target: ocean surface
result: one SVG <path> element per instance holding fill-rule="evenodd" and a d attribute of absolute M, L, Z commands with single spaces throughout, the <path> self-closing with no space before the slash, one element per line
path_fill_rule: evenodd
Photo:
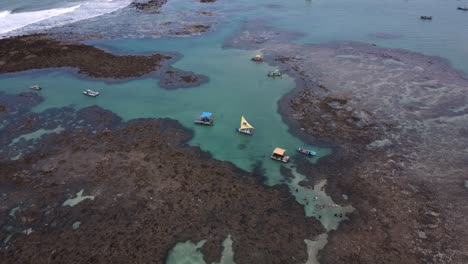
<path fill-rule="evenodd" d="M 286 75 L 279 79 L 267 78 L 266 73 L 273 68 L 265 64 L 252 63 L 248 60 L 260 51 L 250 51 L 222 48 L 223 42 L 246 22 L 260 19 L 271 27 L 303 33 L 304 37 L 294 41 L 301 44 L 320 43 L 343 40 L 366 42 L 388 47 L 405 49 L 445 58 L 461 71 L 468 72 L 468 12 L 458 11 L 457 6 L 468 6 L 468 0 L 411 0 L 385 0 L 381 1 L 361 0 L 256 0 L 218 1 L 213 4 L 202 4 L 195 1 L 169 0 L 161 14 L 146 14 L 138 17 L 127 7 L 131 0 L 95 1 L 65 0 L 24 1 L 0 1 L 0 37 L 34 32 L 55 31 L 71 31 L 86 34 L 101 32 L 112 32 L 117 38 L 105 40 L 93 40 L 86 42 L 116 53 L 145 53 L 162 51 L 177 52 L 184 56 L 174 66 L 181 69 L 207 75 L 211 81 L 196 88 L 171 90 L 165 90 L 159 87 L 157 79 L 146 77 L 123 82 L 109 82 L 77 76 L 69 71 L 55 70 L 32 71 L 14 75 L 0 75 L 0 90 L 9 93 L 27 92 L 30 85 L 39 84 L 44 87 L 40 94 L 46 99 L 33 110 L 39 112 L 52 107 L 72 106 L 78 109 L 96 104 L 117 114 L 126 120 L 143 117 L 167 117 L 175 119 L 194 131 L 194 137 L 190 144 L 210 152 L 216 159 L 229 161 L 241 168 L 250 171 L 259 163 L 265 174 L 265 183 L 269 185 L 286 184 L 293 190 L 298 188 L 299 192 L 291 192 L 304 207 L 306 215 L 317 218 L 313 202 L 306 206 L 303 198 L 317 196 L 320 203 L 333 203 L 330 197 L 320 191 L 321 182 L 314 190 L 301 187 L 298 183 L 306 177 L 293 170 L 294 180 L 286 183 L 280 171 L 281 164 L 270 160 L 269 155 L 275 147 L 286 148 L 290 154 L 295 155 L 295 147 L 306 147 L 318 151 L 318 156 L 309 160 L 315 163 L 322 157 L 331 153 L 331 149 L 305 144 L 288 132 L 288 128 L 277 112 L 277 101 L 295 87 L 294 80 Z M 145 38 L 153 25 L 166 21 L 181 19 L 188 13 L 208 9 L 217 13 L 217 22 L 212 32 L 199 36 L 179 38 Z M 201 242 L 196 241 L 176 247 L 169 258 L 169 263 L 204 263 L 197 248 Z M 350 212 L 352 208 L 334 207 L 325 212 L 320 220 L 328 230 L 336 229 L 339 223 L 333 214 L 339 212 Z M 215 127 L 195 127 L 192 120 L 204 110 L 214 113 Z M 255 127 L 255 136 L 241 136 L 233 130 L 239 125 L 241 114 Z M 83 89 L 99 90 L 102 95 L 97 98 L 89 98 L 81 95 Z M 432 15 L 433 21 L 421 21 L 419 15 Z M 226 257 L 222 263 L 232 263 L 232 258 Z M 310 243 L 312 248 L 322 243 Z"/>
<path fill-rule="evenodd" d="M 19 34 L 36 30 L 43 30 L 65 25 L 87 19 L 107 14 L 120 9 L 131 3 L 131 0 L 100 0 L 96 1 L 70 0 L 59 0 L 27 1 L 21 0 L 19 1 L 0 1 L 0 36 L 8 36 L 12 34 Z"/>

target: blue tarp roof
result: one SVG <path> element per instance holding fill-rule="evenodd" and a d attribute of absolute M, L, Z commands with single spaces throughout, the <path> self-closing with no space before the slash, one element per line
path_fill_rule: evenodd
<path fill-rule="evenodd" d="M 201 112 L 203 113 L 199 116 L 202 118 L 211 118 L 212 114 L 213 113 L 207 112 Z"/>

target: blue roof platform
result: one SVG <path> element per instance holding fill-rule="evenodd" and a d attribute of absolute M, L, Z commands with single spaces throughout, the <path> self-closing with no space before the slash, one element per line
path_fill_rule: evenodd
<path fill-rule="evenodd" d="M 201 112 L 203 113 L 199 116 L 202 118 L 211 118 L 212 117 L 212 113 L 208 112 Z"/>

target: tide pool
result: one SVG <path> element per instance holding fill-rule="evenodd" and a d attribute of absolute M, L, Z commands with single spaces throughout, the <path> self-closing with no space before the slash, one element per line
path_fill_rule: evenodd
<path fill-rule="evenodd" d="M 273 79 L 266 76 L 269 71 L 275 69 L 265 64 L 249 61 L 258 51 L 228 50 L 222 49 L 220 43 L 212 40 L 223 36 L 222 32 L 218 35 L 213 34 L 211 38 L 177 39 L 153 39 L 108 41 L 103 44 L 119 52 L 149 52 L 159 50 L 167 51 L 171 50 L 184 51 L 190 50 L 174 66 L 181 69 L 194 71 L 209 76 L 211 81 L 198 87 L 173 90 L 165 90 L 159 87 L 158 80 L 150 77 L 115 83 L 107 83 L 103 81 L 82 78 L 66 71 L 41 71 L 4 77 L 0 79 L 0 89 L 8 93 L 17 93 L 26 91 L 31 84 L 39 84 L 44 88 L 39 93 L 46 99 L 33 110 L 39 112 L 52 107 L 72 106 L 78 109 L 96 104 L 117 114 L 125 120 L 140 118 L 171 118 L 177 120 L 195 132 L 190 144 L 210 152 L 216 159 L 230 161 L 240 168 L 251 171 L 254 165 L 261 161 L 265 173 L 267 184 L 276 184 L 281 182 L 283 178 L 278 172 L 282 163 L 272 161 L 269 156 L 275 147 L 286 148 L 291 156 L 295 153 L 295 148 L 305 146 L 299 139 L 289 134 L 288 129 L 277 112 L 277 103 L 280 98 L 295 87 L 294 80 L 286 75 Z M 192 121 L 203 111 L 213 112 L 215 125 L 211 127 L 195 126 Z M 239 125 L 242 114 L 255 128 L 255 134 L 251 136 L 238 134 L 235 130 Z M 315 163 L 319 158 L 330 153 L 330 149 L 322 149 L 312 146 L 307 146 L 318 151 L 318 155 L 310 160 Z M 86 89 L 98 90 L 102 95 L 95 98 L 86 97 L 81 92 Z"/>
<path fill-rule="evenodd" d="M 297 147 L 313 148 L 318 153 L 316 157 L 308 158 L 311 162 L 317 162 L 319 158 L 329 154 L 332 150 L 315 146 L 305 146 L 303 142 L 289 133 L 288 128 L 277 111 L 277 101 L 296 86 L 294 80 L 286 75 L 273 79 L 266 76 L 268 71 L 276 69 L 263 63 L 251 62 L 250 58 L 262 51 L 226 50 L 222 48 L 222 40 L 228 35 L 228 31 L 220 31 L 204 37 L 156 39 L 127 39 L 115 41 L 102 41 L 95 44 L 118 53 L 146 53 L 160 51 L 179 51 L 185 56 L 173 66 L 184 70 L 188 70 L 209 76 L 209 82 L 198 87 L 172 90 L 165 90 L 159 87 L 158 80 L 151 76 L 122 82 L 106 82 L 102 80 L 83 78 L 68 70 L 43 70 L 0 76 L 0 90 L 9 93 L 30 92 L 28 88 L 33 84 L 39 84 L 44 88 L 39 92 L 45 99 L 32 110 L 40 112 L 53 107 L 69 106 L 79 109 L 92 105 L 96 105 L 112 111 L 126 120 L 138 118 L 173 118 L 194 132 L 194 138 L 188 143 L 211 153 L 215 159 L 228 161 L 245 170 L 252 171 L 256 165 L 260 164 L 265 178 L 265 183 L 269 185 L 284 183 L 288 185 L 298 201 L 305 206 L 305 215 L 319 218 L 328 230 L 336 228 L 340 220 L 330 212 L 346 213 L 353 209 L 337 207 L 320 214 L 313 210 L 315 205 L 326 201 L 334 204 L 326 194 L 318 190 L 314 191 L 300 186 L 299 182 L 306 178 L 294 171 L 294 181 L 286 181 L 280 170 L 281 166 L 293 167 Z M 214 114 L 215 124 L 212 128 L 194 125 L 193 121 L 202 111 L 208 111 Z M 286 148 L 293 161 L 287 164 L 271 160 L 270 155 L 275 147 Z M 241 135 L 234 130 L 239 127 L 242 114 L 256 128 L 253 136 Z M 102 94 L 94 99 L 81 94 L 84 89 L 97 90 Z M 310 198 L 314 195 L 320 196 L 320 201 L 312 201 L 306 204 L 303 199 L 307 196 Z M 175 256 L 183 258 L 186 251 L 176 251 Z"/>
<path fill-rule="evenodd" d="M 199 250 L 203 245 L 207 241 L 203 240 L 196 243 L 191 241 L 181 242 L 176 244 L 170 251 L 167 259 L 166 264 L 206 264 L 203 258 L 203 253 Z M 222 242 L 223 248 L 221 258 L 219 263 L 211 263 L 214 264 L 235 264 L 232 247 L 233 242 L 229 234 L 226 239 Z"/>

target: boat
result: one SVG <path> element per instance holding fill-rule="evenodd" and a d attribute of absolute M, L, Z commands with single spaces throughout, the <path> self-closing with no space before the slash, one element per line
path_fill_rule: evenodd
<path fill-rule="evenodd" d="M 468 11 L 468 7 L 458 7 L 457 9 L 459 10 Z"/>
<path fill-rule="evenodd" d="M 290 157 L 285 155 L 286 150 L 279 148 L 275 148 L 272 154 L 271 153 L 271 158 L 274 160 L 280 161 L 286 163 L 288 162 Z"/>
<path fill-rule="evenodd" d="M 257 54 L 258 55 L 254 55 L 256 56 L 250 59 L 253 61 L 258 62 L 263 62 L 263 57 L 262 59 L 261 55 Z"/>
<path fill-rule="evenodd" d="M 194 120 L 194 123 L 197 124 L 202 125 L 206 125 L 213 126 L 214 120 L 213 122 L 212 113 L 208 112 L 202 112 L 200 116 Z"/>
<path fill-rule="evenodd" d="M 236 129 L 236 131 L 242 134 L 251 135 L 253 135 L 253 129 L 254 127 L 250 125 L 247 121 L 243 115 L 241 118 L 240 127 Z"/>
<path fill-rule="evenodd" d="M 38 91 L 42 89 L 42 87 L 38 85 L 34 85 L 30 87 L 30 89 Z"/>
<path fill-rule="evenodd" d="M 93 97 L 97 97 L 99 94 L 99 92 L 88 89 L 82 92 L 84 93 L 82 94 Z"/>
<path fill-rule="evenodd" d="M 298 148 L 297 151 L 304 154 L 312 156 L 314 156 L 318 153 L 316 152 L 315 151 L 301 148 Z"/>
<path fill-rule="evenodd" d="M 425 20 L 432 20 L 432 16 L 420 16 L 420 19 Z"/>
<path fill-rule="evenodd" d="M 281 77 L 282 75 L 282 74 L 279 70 L 276 70 L 268 72 L 267 76 L 275 78 L 276 77 Z"/>

